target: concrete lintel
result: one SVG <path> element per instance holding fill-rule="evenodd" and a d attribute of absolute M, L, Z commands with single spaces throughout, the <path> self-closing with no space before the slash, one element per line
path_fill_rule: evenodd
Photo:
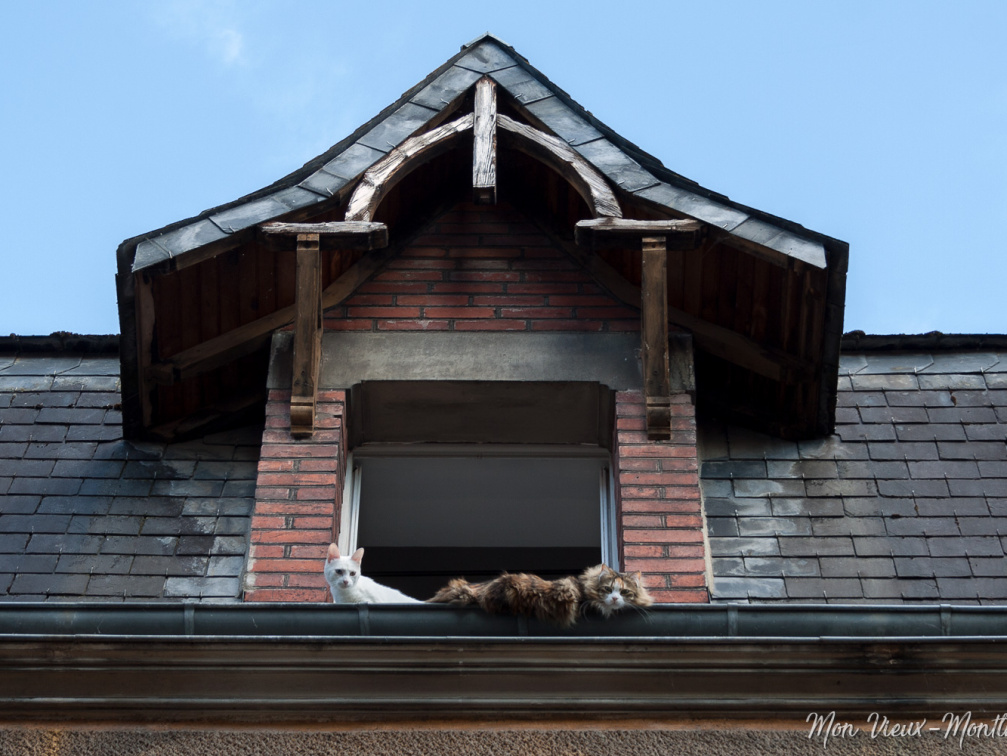
<path fill-rule="evenodd" d="M 482 380 L 513 381 L 594 381 L 616 390 L 640 390 L 642 386 L 638 333 L 577 334 L 559 333 L 358 333 L 326 332 L 323 336 L 319 389 L 346 389 L 362 381 L 391 380 L 459 381 Z M 289 388 L 291 371 L 290 343 L 292 334 L 282 331 L 274 336 L 268 388 Z"/>

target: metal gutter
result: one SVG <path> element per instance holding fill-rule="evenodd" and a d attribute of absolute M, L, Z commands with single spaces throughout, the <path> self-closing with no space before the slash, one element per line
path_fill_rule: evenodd
<path fill-rule="evenodd" d="M 437 606 L 230 605 L 182 604 L 0 604 L 0 720 L 181 721 L 401 721 L 418 718 L 479 719 L 565 717 L 592 721 L 621 717 L 663 718 L 689 716 L 804 718 L 810 712 L 870 713 L 882 707 L 887 716 L 942 716 L 947 710 L 998 713 L 1007 710 L 1007 608 L 934 606 L 664 606 L 606 621 L 588 617 L 569 632 L 516 617 L 490 617 L 476 611 Z"/>
<path fill-rule="evenodd" d="M 89 602 L 30 603 L 0 603 L 0 643 L 21 636 L 73 636 L 249 638 L 268 636 L 275 638 L 340 640 L 358 637 L 390 639 L 521 638 L 593 639 L 734 639 L 819 640 L 839 637 L 878 641 L 896 638 L 977 638 L 997 640 L 1007 639 L 1007 606 L 903 605 L 659 605 L 642 613 L 626 612 L 607 621 L 595 616 L 584 617 L 572 629 L 563 629 L 532 619 L 510 616 L 489 616 L 477 610 L 435 605 L 349 605 L 282 603 L 261 604 L 147 603 L 110 604 Z"/>

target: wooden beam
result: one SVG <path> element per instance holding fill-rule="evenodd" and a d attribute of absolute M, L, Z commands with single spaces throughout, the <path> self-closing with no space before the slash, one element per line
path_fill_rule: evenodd
<path fill-rule="evenodd" d="M 649 236 L 665 238 L 666 250 L 692 250 L 697 248 L 701 242 L 704 229 L 703 224 L 694 220 L 638 220 L 609 217 L 578 221 L 575 228 L 576 241 L 581 246 L 594 250 L 628 249 L 634 250 L 639 248 L 641 238 Z"/>
<path fill-rule="evenodd" d="M 336 250 L 345 251 L 366 251 L 385 247 L 388 243 L 388 229 L 384 223 L 364 222 L 289 223 L 273 222 L 264 224 L 260 227 L 266 239 L 275 245 L 291 247 L 291 240 L 299 234 L 314 234 L 319 236 L 320 251 Z"/>
<path fill-rule="evenodd" d="M 422 134 L 409 138 L 370 168 L 361 179 L 348 201 L 345 216 L 346 221 L 371 221 L 378 205 L 387 192 L 415 168 L 448 150 L 459 136 L 473 127 L 474 115 L 469 114 Z"/>
<path fill-rule="evenodd" d="M 473 186 L 474 200 L 476 204 L 496 204 L 497 120 L 497 103 L 495 83 L 488 77 L 484 77 L 476 83 L 474 109 Z"/>
<path fill-rule="evenodd" d="M 622 217 L 622 212 L 617 199 L 605 179 L 580 155 L 559 138 L 545 133 L 526 124 L 520 123 L 501 113 L 498 117 L 498 124 L 512 147 L 549 165 L 571 183 L 588 205 L 594 217 Z"/>
<path fill-rule="evenodd" d="M 641 334 L 642 346 L 641 352 L 648 437 L 655 440 L 667 440 L 671 433 L 671 412 L 667 301 L 667 250 L 664 236 L 642 238 Z"/>
<path fill-rule="evenodd" d="M 313 430 L 318 371 L 320 360 L 322 323 L 321 294 L 321 263 L 319 234 L 302 233 L 297 235 L 296 270 L 295 327 L 293 346 L 292 390 L 290 407 L 291 419 L 291 434 L 295 436 L 310 436 Z"/>

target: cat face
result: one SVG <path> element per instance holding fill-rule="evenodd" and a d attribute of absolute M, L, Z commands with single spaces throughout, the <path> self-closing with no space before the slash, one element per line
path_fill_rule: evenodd
<path fill-rule="evenodd" d="M 599 565 L 586 571 L 582 578 L 585 597 L 590 606 L 607 617 L 628 606 L 639 607 L 650 606 L 653 602 L 642 583 L 642 576 L 639 572 L 631 574 L 617 572 L 606 565 Z"/>
<path fill-rule="evenodd" d="M 324 571 L 325 577 L 329 584 L 335 588 L 343 590 L 353 588 L 357 583 L 361 574 L 361 563 L 364 549 L 360 548 L 348 557 L 342 557 L 336 544 L 330 544 Z"/>

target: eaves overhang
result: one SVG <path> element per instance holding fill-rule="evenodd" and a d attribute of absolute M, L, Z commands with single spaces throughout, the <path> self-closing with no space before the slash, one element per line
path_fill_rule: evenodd
<path fill-rule="evenodd" d="M 1007 705 L 1007 610 L 1001 608 L 934 606 L 662 606 L 606 621 L 586 619 L 569 632 L 515 617 L 490 617 L 473 610 L 426 606 L 23 604 L 0 607 L 0 700 L 4 719 L 92 719 L 136 721 L 281 721 L 420 718 L 667 717 L 701 715 L 805 718 L 810 710 L 868 714 L 883 703 L 886 715 L 940 715 L 948 711 L 1001 712 Z"/>

